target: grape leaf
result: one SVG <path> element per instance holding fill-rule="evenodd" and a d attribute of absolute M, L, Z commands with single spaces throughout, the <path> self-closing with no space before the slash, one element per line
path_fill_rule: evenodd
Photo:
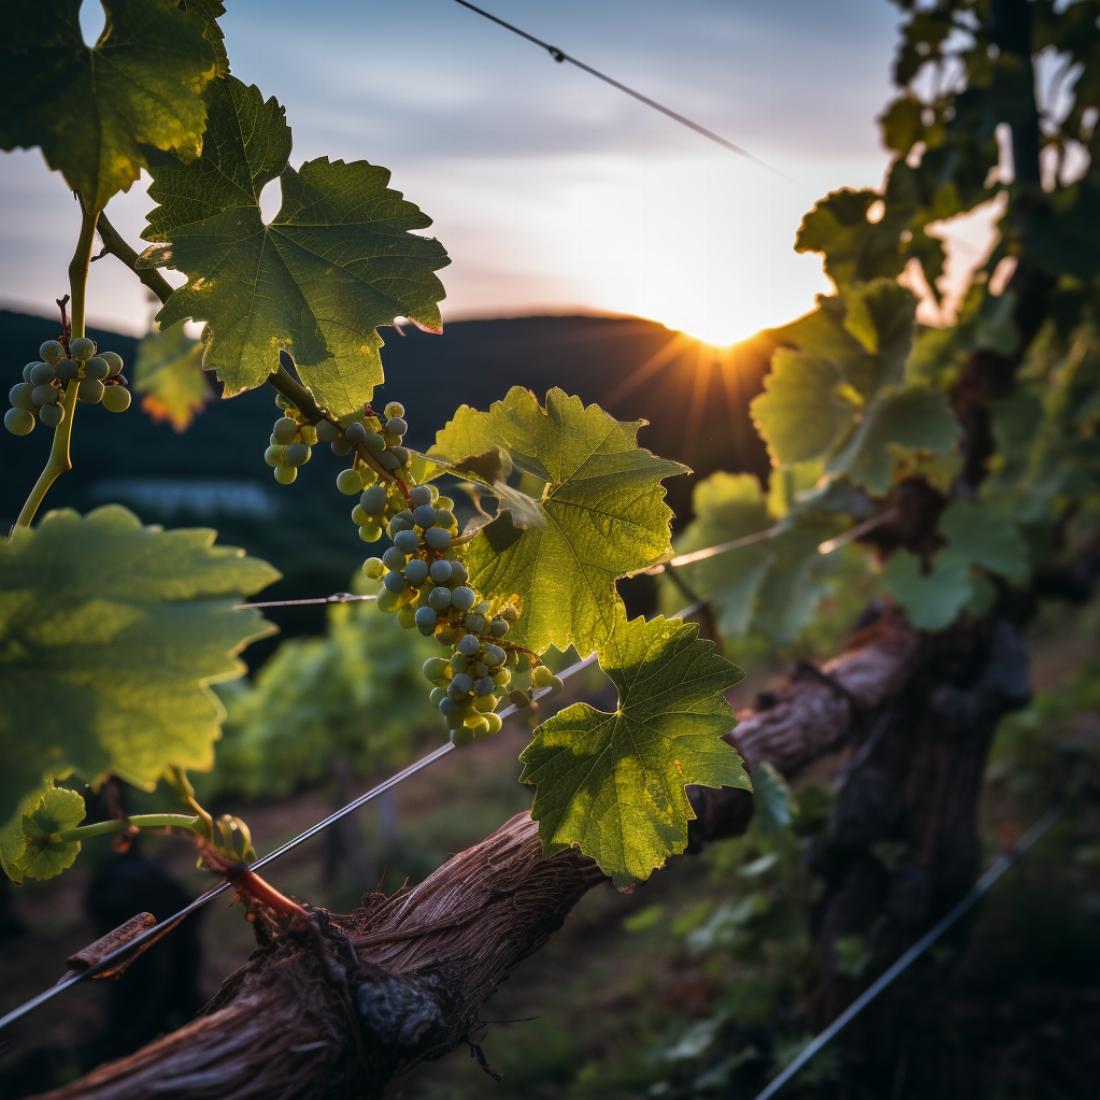
<path fill-rule="evenodd" d="M 51 782 L 23 799 L 9 822 L 0 832 L 0 865 L 13 882 L 20 883 L 27 877 L 41 880 L 55 877 L 72 865 L 81 849 L 80 841 L 55 839 L 54 834 L 79 826 L 87 813 L 83 797 L 75 791 L 54 786 Z"/>
<path fill-rule="evenodd" d="M 190 165 L 165 162 L 154 167 L 150 196 L 160 204 L 151 212 L 143 239 L 163 243 L 147 248 L 140 261 L 147 266 L 167 266 L 186 272 L 190 282 L 174 292 L 156 318 L 164 327 L 187 318 L 208 321 L 204 366 L 217 372 L 229 397 L 259 385 L 279 366 L 278 351 L 286 350 L 321 404 L 338 418 L 360 410 L 383 379 L 378 328 L 404 316 L 425 330 L 440 331 L 443 287 L 433 272 L 450 262 L 438 241 L 409 232 L 430 225 L 430 219 L 388 186 L 389 171 L 363 162 L 311 160 L 297 170 L 288 166 L 292 137 L 281 106 L 273 99 L 263 100 L 260 91 L 231 77 L 212 83 L 207 95 L 209 114 L 204 154 Z M 258 200 L 265 183 L 279 178 L 283 205 L 270 225 L 263 222 Z"/>
<path fill-rule="evenodd" d="M 1028 547 L 1017 526 L 1010 520 L 977 502 L 963 499 L 956 499 L 951 502 L 941 515 L 938 526 L 939 531 L 944 537 L 951 552 L 970 564 L 981 566 L 1018 584 L 1027 578 L 1028 571 Z"/>
<path fill-rule="evenodd" d="M 203 34 L 214 55 L 216 75 L 221 78 L 229 74 L 229 62 L 224 40 L 224 35 L 217 21 L 225 12 L 224 0 L 179 0 L 178 7 L 201 19 L 203 24 Z"/>
<path fill-rule="evenodd" d="M 943 391 L 919 387 L 887 389 L 873 402 L 861 419 L 855 431 L 842 448 L 829 459 L 826 470 L 833 475 L 843 474 L 875 493 L 883 493 L 888 489 L 896 467 L 904 462 L 908 451 L 926 452 L 935 455 L 949 455 L 956 445 L 960 429 Z"/>
<path fill-rule="evenodd" d="M 182 432 L 191 422 L 202 407 L 213 395 L 202 367 L 202 343 L 186 335 L 181 321 L 163 330 L 151 330 L 139 344 L 134 368 L 133 389 L 143 395 L 142 406 L 154 420 L 167 420 L 177 432 Z"/>
<path fill-rule="evenodd" d="M 183 10 L 172 0 L 102 0 L 107 16 L 106 27 L 94 48 L 85 47 L 78 18 L 82 0 L 10 0 L 5 13 L 6 32 L 0 50 L 0 100 L 5 104 L 0 129 L 0 148 L 40 146 L 50 167 L 59 170 L 92 210 L 101 210 L 114 193 L 127 190 L 149 164 L 148 147 L 194 158 L 201 152 L 206 115 L 203 91 L 216 73 L 215 55 L 205 36 L 211 24 Z"/>
<path fill-rule="evenodd" d="M 19 800 L 49 777 L 75 773 L 91 784 L 111 773 L 149 790 L 166 767 L 209 768 L 222 714 L 209 684 L 241 674 L 238 652 L 249 642 L 274 631 L 255 610 L 235 608 L 239 600 L 278 578 L 271 567 L 232 548 L 214 546 L 214 531 L 199 529 L 170 531 L 144 526 L 121 506 L 106 506 L 83 517 L 71 511 L 52 512 L 34 529 L 17 529 L 10 541 L 0 542 L 0 745 L 6 764 L 0 780 L 0 820 L 9 820 Z"/>
<path fill-rule="evenodd" d="M 774 463 L 781 466 L 817 458 L 829 452 L 840 440 L 852 422 L 856 406 L 842 394 L 843 375 L 832 360 L 782 348 L 773 356 L 773 368 L 764 381 L 764 392 L 752 400 L 750 410 L 754 424 L 767 446 Z"/>
<path fill-rule="evenodd" d="M 920 630 L 939 631 L 950 625 L 972 596 L 973 590 L 969 565 L 965 560 L 948 552 L 937 553 L 928 574 L 922 572 L 920 559 L 908 550 L 898 550 L 891 556 L 883 570 L 883 583 L 903 607 L 912 625 Z"/>
<path fill-rule="evenodd" d="M 552 388 L 543 407 L 529 390 L 516 386 L 486 413 L 462 406 L 437 437 L 431 452 L 458 463 L 496 447 L 507 452 L 514 466 L 545 484 L 541 499 L 531 502 L 543 520 L 536 524 L 525 514 L 523 527 L 515 526 L 508 499 L 501 500 L 501 514 L 480 530 L 468 546 L 468 565 L 473 582 L 487 596 L 519 595 L 523 612 L 509 637 L 542 653 L 550 645 L 590 653 L 612 628 L 621 603 L 614 582 L 629 572 L 646 567 L 670 552 L 670 510 L 664 501 L 663 479 L 687 472 L 686 466 L 656 457 L 635 443 L 642 422 L 618 422 L 596 405 L 584 406 L 580 399 Z"/>
<path fill-rule="evenodd" d="M 904 262 L 899 248 L 897 229 L 884 221 L 874 222 L 869 220 L 869 211 L 881 198 L 875 191 L 842 189 L 833 192 L 818 202 L 804 218 L 796 238 L 796 250 L 800 252 L 814 251 L 823 253 L 825 271 L 840 287 L 882 276 L 893 277 L 900 273 Z"/>
<path fill-rule="evenodd" d="M 638 618 L 628 623 L 621 613 L 615 629 L 598 650 L 600 666 L 619 691 L 616 711 L 603 712 L 585 703 L 573 704 L 537 728 L 531 743 L 521 754 L 521 781 L 538 787 L 532 809 L 547 854 L 578 844 L 618 886 L 645 879 L 671 855 L 681 853 L 687 845 L 687 824 L 694 816 L 685 791 L 687 785 L 752 787 L 737 752 L 721 738 L 733 727 L 733 716 L 724 694 L 743 674 L 714 651 L 713 643 L 699 638 L 697 625 L 675 620 Z"/>
<path fill-rule="evenodd" d="M 677 567 L 692 591 L 714 604 L 721 633 L 741 637 L 755 629 L 777 645 L 790 645 L 810 618 L 825 590 L 824 581 L 831 567 L 830 559 L 817 552 L 822 541 L 839 532 L 840 520 L 820 514 L 797 512 L 782 522 L 771 511 L 755 475 L 718 472 L 696 484 L 692 495 L 695 518 L 675 544 L 679 554 L 770 531 L 769 537 L 735 549 L 725 550 L 698 562 Z M 661 580 L 661 607 L 670 613 L 684 603 L 684 593 L 670 579 Z"/>

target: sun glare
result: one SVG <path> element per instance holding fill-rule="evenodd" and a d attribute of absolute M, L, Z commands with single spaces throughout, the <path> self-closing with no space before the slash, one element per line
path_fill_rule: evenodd
<path fill-rule="evenodd" d="M 818 258 L 793 252 L 794 236 L 808 202 L 802 191 L 758 167 L 726 159 L 702 163 L 696 159 L 652 164 L 627 187 L 617 177 L 588 182 L 575 197 L 571 210 L 578 230 L 562 240 L 572 272 L 583 273 L 584 300 L 594 306 L 650 318 L 718 349 L 743 341 L 763 329 L 782 324 L 810 310 L 816 294 L 829 289 Z"/>

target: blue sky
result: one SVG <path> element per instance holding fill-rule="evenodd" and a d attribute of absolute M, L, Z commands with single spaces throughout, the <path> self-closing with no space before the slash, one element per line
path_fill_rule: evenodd
<path fill-rule="evenodd" d="M 224 25 L 235 74 L 283 102 L 294 133 L 294 163 L 320 155 L 382 163 L 393 171 L 393 184 L 429 213 L 454 262 L 443 274 L 448 291 L 445 318 L 584 309 L 640 313 L 717 341 L 738 337 L 807 309 L 825 284 L 817 258 L 795 256 L 791 247 L 800 216 L 816 198 L 836 186 L 878 184 L 885 162 L 873 119 L 887 99 L 898 11 L 886 0 L 689 0 L 664 4 L 649 0 L 485 0 L 484 6 L 725 135 L 784 173 L 789 180 L 724 151 L 447 0 L 316 0 L 229 0 Z M 0 158 L 1 302 L 46 311 L 61 290 L 76 223 L 73 201 L 34 150 Z M 142 292 L 110 258 L 95 264 L 89 311 L 93 320 L 140 332 L 150 314 Z M 141 183 L 108 207 L 113 221 L 136 243 L 149 205 Z"/>

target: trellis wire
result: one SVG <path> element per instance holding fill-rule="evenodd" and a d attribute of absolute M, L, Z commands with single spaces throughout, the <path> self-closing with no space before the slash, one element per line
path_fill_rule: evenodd
<path fill-rule="evenodd" d="M 895 980 L 980 900 L 1038 841 L 1063 814 L 1061 807 L 1050 809 L 1027 830 L 1013 848 L 999 855 L 963 898 L 907 950 L 858 997 L 807 1045 L 753 1100 L 770 1100 L 804 1068 L 806 1064 L 830 1042 Z"/>

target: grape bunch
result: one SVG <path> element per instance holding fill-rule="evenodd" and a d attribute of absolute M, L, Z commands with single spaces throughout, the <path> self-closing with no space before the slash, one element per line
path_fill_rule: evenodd
<path fill-rule="evenodd" d="M 514 603 L 498 601 L 496 606 L 483 599 L 472 584 L 460 556 L 463 548 L 453 543 L 459 529 L 451 501 L 430 484 L 414 486 L 409 494 L 412 510 L 401 510 L 391 517 L 386 530 L 394 544 L 380 557 L 369 557 L 362 568 L 367 576 L 382 581 L 383 589 L 376 602 L 381 611 L 395 614 L 400 625 L 433 637 L 452 650 L 449 658 L 431 657 L 424 665 L 424 674 L 433 685 L 432 701 L 439 709 L 449 729 L 452 742 L 459 745 L 500 731 L 502 719 L 495 713 L 506 692 L 517 706 L 532 706 L 532 694 L 540 687 L 560 686 L 560 682 L 537 660 L 526 691 L 513 687 L 513 676 L 530 671 L 532 654 L 503 640 L 520 613 Z M 382 496 L 376 502 L 360 503 L 363 509 L 380 507 Z M 364 492 L 364 498 L 382 486 Z"/>
<path fill-rule="evenodd" d="M 40 360 L 28 363 L 23 369 L 23 380 L 10 389 L 9 398 L 12 406 L 4 415 L 5 427 L 14 435 L 23 436 L 31 433 L 38 420 L 52 429 L 63 423 L 66 413 L 61 400 L 67 386 L 76 383 L 78 400 L 91 404 L 102 404 L 109 412 L 122 413 L 131 405 L 131 395 L 122 376 L 123 360 L 117 353 L 110 351 L 98 353 L 95 342 L 85 336 L 68 340 L 68 349 L 62 340 L 48 340 L 39 347 Z"/>
<path fill-rule="evenodd" d="M 276 394 L 275 402 L 282 414 L 274 423 L 263 459 L 273 469 L 275 480 L 281 484 L 288 485 L 296 480 L 299 468 L 310 460 L 313 446 L 321 440 L 320 424 L 334 428 L 330 421 L 322 421 L 315 427 L 283 394 Z"/>

